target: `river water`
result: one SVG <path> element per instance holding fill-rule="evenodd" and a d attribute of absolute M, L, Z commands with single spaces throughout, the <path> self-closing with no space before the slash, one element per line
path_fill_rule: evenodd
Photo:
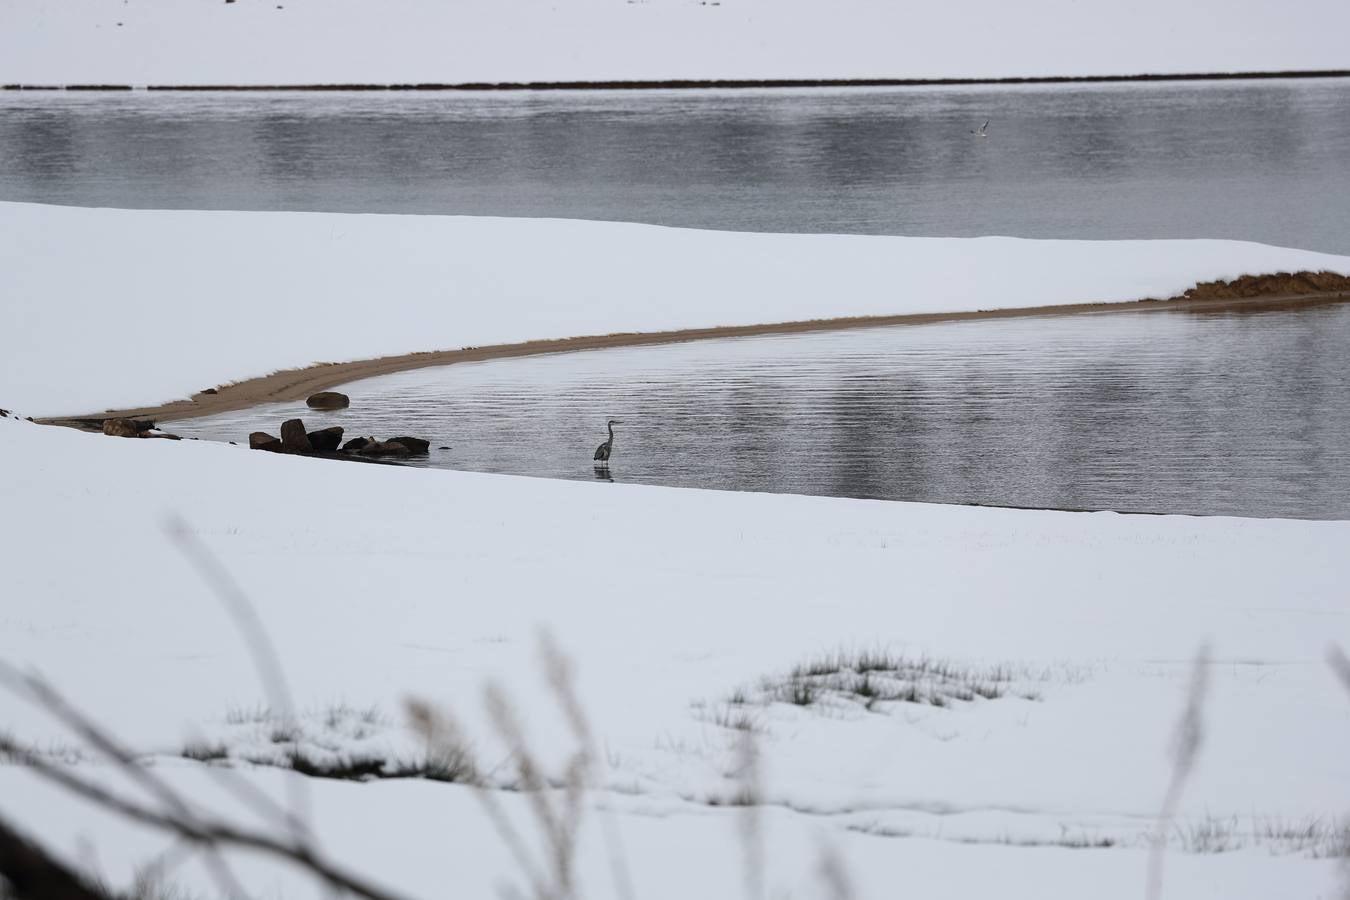
<path fill-rule="evenodd" d="M 1097 238 L 1227 237 L 1350 254 L 1350 80 L 970 88 L 507 93 L 0 93 L 0 199 L 132 207 L 313 210 L 571 217 L 766 231 Z M 416 464 L 556 477 L 908 500 L 1263 516 L 1350 517 L 1350 308 L 1325 307 L 1245 313 L 1154 313 L 972 322 L 590 352 L 423 370 L 352 385 L 353 409 L 329 415 L 278 405 L 173 426 L 184 434 L 234 441 L 300 413 L 313 427 L 337 422 L 353 434 L 421 433 L 445 448 Z M 589 458 L 608 417 L 623 419 L 611 467 L 597 474 Z M 970 135 L 988 118 L 988 138 Z"/>
<path fill-rule="evenodd" d="M 592 351 L 456 365 L 384 376 L 345 386 L 353 406 L 333 414 L 310 411 L 301 404 L 278 404 L 169 425 L 181 435 L 245 442 L 253 429 L 278 433 L 281 420 L 298 415 L 312 428 L 339 423 L 349 436 L 411 434 L 431 438 L 434 450 L 415 464 L 477 471 L 697 487 L 923 501 L 1204 514 L 1350 519 L 1350 302 L 1292 309 L 1194 312 L 1164 311 L 971 321 Z M 608 418 L 621 419 L 609 468 L 597 471 L 590 459 Z"/>
<path fill-rule="evenodd" d="M 1206 83 L 944 88 L 498 93 L 0 93 L 0 199 L 130 207 L 314 210 L 572 217 L 740 230 L 1084 238 L 1214 237 L 1350 254 L 1350 79 Z M 968 133 L 991 119 L 986 140 Z"/>

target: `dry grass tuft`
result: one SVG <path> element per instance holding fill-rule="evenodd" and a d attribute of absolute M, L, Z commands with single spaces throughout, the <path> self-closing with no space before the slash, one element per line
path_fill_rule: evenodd
<path fill-rule="evenodd" d="M 725 701 L 733 707 L 762 706 L 780 703 L 803 707 L 856 704 L 871 712 L 899 703 L 923 704 L 939 707 L 1012 696 L 1027 700 L 1040 700 L 1040 692 L 1026 688 L 1027 681 L 1048 679 L 1048 672 L 1035 677 L 1028 671 L 1006 664 L 986 665 L 965 664 L 923 656 L 915 658 L 878 649 L 855 652 L 839 652 L 815 657 L 793 667 L 784 674 L 764 678 L 753 688 L 740 687 Z"/>

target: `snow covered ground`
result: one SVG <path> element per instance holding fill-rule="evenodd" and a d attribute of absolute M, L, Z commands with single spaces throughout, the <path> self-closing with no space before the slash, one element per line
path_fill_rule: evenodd
<path fill-rule="evenodd" d="M 1350 797 L 1350 703 L 1322 660 L 1329 644 L 1350 645 L 1350 523 L 1056 513 L 697 491 L 357 465 L 258 453 L 226 445 L 112 438 L 0 419 L 0 659 L 39 672 L 141 751 L 154 772 L 198 802 L 258 824 L 222 771 L 285 803 L 298 784 L 308 795 L 312 827 L 337 859 L 413 896 L 490 896 L 524 877 L 472 787 L 422 779 L 355 782 L 308 778 L 276 768 L 298 752 L 314 765 L 374 759 L 391 767 L 435 765 L 438 749 L 410 730 L 404 702 L 418 697 L 458 718 L 481 779 L 537 855 L 541 845 L 519 774 L 483 700 L 488 682 L 504 691 L 553 777 L 577 744 L 542 666 L 541 628 L 571 660 L 596 749 L 576 865 L 584 897 L 617 896 L 604 824 L 615 826 L 639 898 L 759 895 L 741 871 L 762 841 L 764 896 L 842 896 L 819 871 L 833 853 L 859 897 L 1140 897 L 1150 832 L 1172 769 L 1168 747 L 1198 647 L 1210 646 L 1204 744 L 1168 838 L 1167 897 L 1333 897 L 1340 888 Z M 1350 270 L 1347 258 L 1230 242 L 1056 242 L 727 234 L 601 223 L 318 214 L 139 212 L 0 204 L 0 404 L 26 415 L 149 401 L 292 364 L 531 338 L 836 316 L 1111 300 L 1176 294 L 1200 280 L 1282 269 Z M 165 837 L 116 821 L 41 783 L 29 767 L 0 762 L 0 812 L 119 885 L 168 846 Z M 299 716 L 283 717 L 219 598 L 182 550 L 184 539 L 216 556 L 251 599 L 281 659 Z M 0 729 L 84 777 L 132 789 L 40 710 L 3 694 Z M 293 898 L 324 893 L 292 872 L 249 854 L 234 861 L 255 895 Z M 183 887 L 212 890 L 203 870 L 188 864 L 167 876 Z M 736 806 L 749 789 L 764 806 Z"/>
<path fill-rule="evenodd" d="M 1218 4 L 1142 0 L 1130 4 L 1045 0 L 1010 3 L 976 0 L 915 5 L 871 0 L 613 0 L 378 0 L 121 0 L 8 0 L 0 6 L 0 83 L 260 84 L 732 78 L 985 77 L 1345 68 L 1343 36 L 1350 28 L 1350 7 L 1337 0 L 1239 0 Z"/>
<path fill-rule="evenodd" d="M 837 850 L 862 896 L 893 896 L 898 884 L 924 896 L 1140 896 L 1149 830 L 1169 775 L 1168 744 L 1198 646 L 1212 648 L 1206 741 L 1173 834 L 1168 897 L 1331 897 L 1339 874 L 1331 853 L 1350 800 L 1350 703 L 1321 660 L 1329 642 L 1350 643 L 1344 587 L 1350 577 L 1350 523 L 1052 513 L 665 489 L 329 463 L 206 444 L 108 438 L 0 419 L 3 574 L 0 658 L 36 669 L 148 754 L 157 772 L 194 797 L 233 809 L 239 804 L 202 763 L 180 758 L 186 748 L 224 748 L 248 781 L 284 799 L 287 774 L 238 760 L 278 758 L 288 747 L 243 643 L 221 605 L 166 534 L 166 516 L 179 514 L 252 598 L 287 670 L 306 753 L 414 758 L 423 745 L 406 730 L 402 701 L 420 696 L 460 717 L 488 783 L 510 787 L 516 777 L 482 707 L 484 682 L 501 683 L 553 767 L 574 743 L 542 672 L 536 630 L 546 628 L 570 657 L 600 751 L 594 804 L 612 809 L 642 898 L 739 894 L 740 874 L 738 744 L 748 731 L 759 745 L 769 891 L 815 897 L 817 854 Z M 520 876 L 468 788 L 429 781 L 338 782 L 308 779 L 317 830 L 339 858 L 413 894 L 483 896 Z M 166 843 L 103 817 L 41 785 L 21 766 L 0 766 L 0 809 L 121 883 Z M 868 709 L 852 675 L 796 705 L 782 676 L 833 653 L 857 664 L 860 652 L 930 664 L 910 685 L 940 691 L 939 662 L 1006 694 L 933 703 L 880 698 Z M 115 783 L 107 767 L 78 759 L 71 737 L 35 710 L 5 697 L 0 722 L 82 773 Z M 579 863 L 586 896 L 613 896 L 597 814 L 588 818 Z M 240 863 L 261 893 L 309 896 L 290 875 L 250 858 Z M 507 792 L 504 802 L 534 841 L 523 797 Z M 898 686 L 879 670 L 870 676 L 874 689 Z M 202 875 L 189 867 L 174 877 L 192 885 Z"/>
<path fill-rule="evenodd" d="M 1350 275 L 1350 258 L 1227 240 L 1043 241 L 998 237 L 967 239 L 728 233 L 629 224 L 533 219 L 255 212 L 110 210 L 0 203 L 0 332 L 11 337 L 0 357 L 0 405 L 32 415 L 72 414 L 162 402 L 226 382 L 308 364 L 537 339 L 871 315 L 961 311 L 1175 296 L 1201 281 L 1280 271 L 1328 270 Z"/>

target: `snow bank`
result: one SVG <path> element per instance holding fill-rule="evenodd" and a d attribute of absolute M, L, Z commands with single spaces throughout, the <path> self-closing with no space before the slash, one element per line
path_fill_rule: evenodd
<path fill-rule="evenodd" d="M 225 382 L 313 363 L 547 338 L 853 316 L 976 310 L 1172 296 L 1201 281 L 1265 272 L 1326 269 L 1350 275 L 1350 258 L 1234 241 L 1042 241 L 995 237 L 968 239 L 730 233 L 584 221 L 303 213 L 107 210 L 0 203 L 0 332 L 8 338 L 0 362 L 0 403 L 31 415 L 71 414 L 165 401 Z"/>
<path fill-rule="evenodd" d="M 978 77 L 1344 68 L 1343 35 L 1350 30 L 1350 8 L 1337 0 L 1253 0 L 1217 5 L 1146 0 L 1128 4 L 1035 0 L 1012 4 L 985 0 L 916 4 L 855 0 L 461 0 L 237 0 L 129 0 L 117 4 L 96 0 L 8 0 L 0 6 L 0 83 L 355 83 L 714 78 Z"/>
<path fill-rule="evenodd" d="M 570 742 L 540 671 L 534 629 L 546 625 L 578 665 L 578 687 L 603 750 L 600 798 L 615 810 L 643 897 L 726 896 L 739 884 L 735 812 L 708 805 L 732 793 L 737 730 L 725 724 L 742 687 L 763 754 L 771 888 L 802 892 L 821 844 L 840 847 L 864 897 L 892 896 L 897 882 L 924 896 L 983 896 L 989 877 L 1011 878 L 1007 896 L 1139 896 L 1146 837 L 1169 774 L 1167 746 L 1196 646 L 1209 640 L 1214 656 L 1204 752 L 1185 793 L 1179 834 L 1216 820 L 1248 833 L 1272 823 L 1334 822 L 1350 805 L 1350 723 L 1343 693 L 1321 661 L 1327 642 L 1350 644 L 1344 597 L 1350 524 L 1012 511 L 553 481 L 303 460 L 215 444 L 114 439 L 0 419 L 0 551 L 4 572 L 0 659 L 36 669 L 151 755 L 156 771 L 201 800 L 233 803 L 201 765 L 176 758 L 191 740 L 242 740 L 266 694 L 222 607 L 164 535 L 165 515 L 179 512 L 251 597 L 283 661 L 299 708 L 339 722 L 327 739 L 338 748 L 376 739 L 407 747 L 399 706 L 406 696 L 422 696 L 457 711 L 494 778 L 509 770 L 483 716 L 480 689 L 490 677 L 507 687 L 535 739 L 558 757 Z M 515 868 L 465 789 L 431 782 L 314 783 L 316 823 L 339 857 L 417 895 L 488 896 Z M 1005 663 L 1035 695 L 953 702 L 949 706 L 757 703 L 759 679 L 839 649 L 876 649 L 977 667 Z M 1337 864 L 1258 840 L 1223 856 L 1183 855 L 1169 863 L 1169 894 L 1222 897 L 1330 895 Z M 87 860 L 90 842 L 110 877 L 121 878 L 165 844 L 40 789 L 22 768 L 0 765 L 0 808 Z M 60 756 L 70 742 L 50 720 L 8 698 L 0 703 L 0 727 Z M 610 896 L 601 844 L 591 831 L 583 851 L 586 896 Z M 358 739 L 332 708 L 383 710 L 386 731 Z M 285 780 L 272 769 L 242 769 L 245 778 L 281 798 Z M 1112 849 L 1068 851 L 1055 844 L 1110 839 Z M 287 884 L 245 859 L 254 885 Z"/>

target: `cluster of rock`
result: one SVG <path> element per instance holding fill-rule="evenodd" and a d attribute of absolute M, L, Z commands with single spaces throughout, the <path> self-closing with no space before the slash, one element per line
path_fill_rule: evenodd
<path fill-rule="evenodd" d="M 307 432 L 302 419 L 290 419 L 282 424 L 279 438 L 265 432 L 255 432 L 249 435 L 249 448 L 276 452 L 318 455 L 345 453 L 368 457 L 402 457 L 427 454 L 430 446 L 428 440 L 407 436 L 396 436 L 380 442 L 372 437 L 358 437 L 342 443 L 344 430 L 340 425 Z"/>

